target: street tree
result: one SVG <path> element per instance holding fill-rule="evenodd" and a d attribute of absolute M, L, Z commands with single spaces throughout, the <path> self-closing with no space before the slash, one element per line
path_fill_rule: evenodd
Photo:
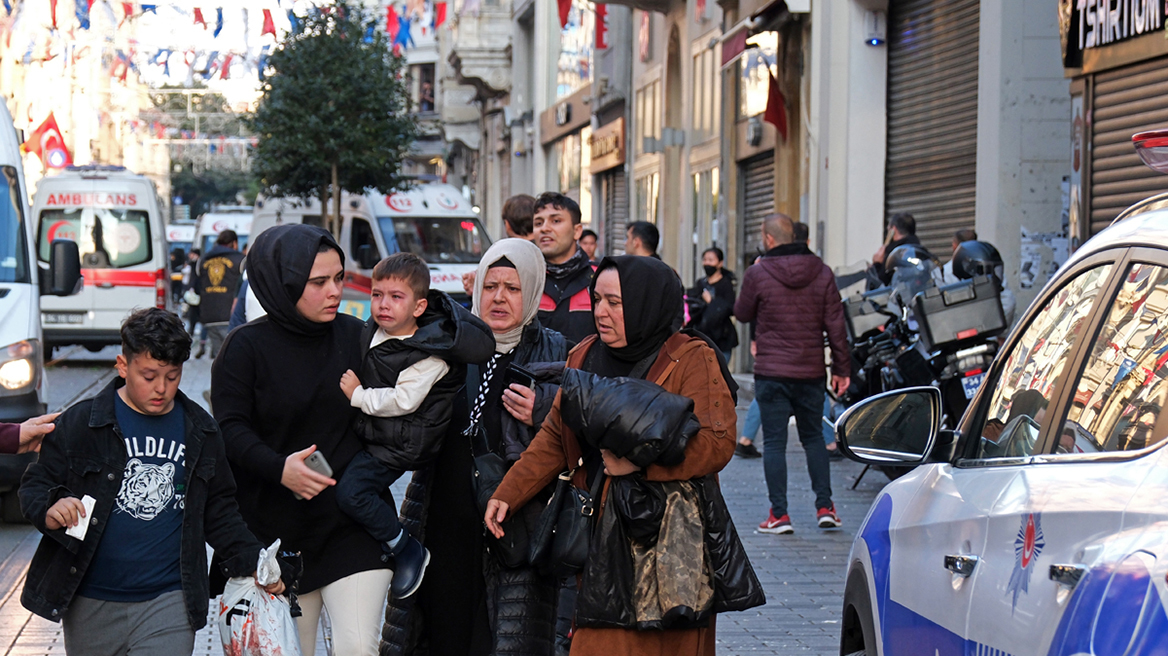
<path fill-rule="evenodd" d="M 395 55 L 383 30 L 377 29 L 377 20 L 365 6 L 343 0 L 330 8 L 313 10 L 297 24 L 268 60 L 268 71 L 258 107 L 249 124 L 258 141 L 252 165 L 266 195 L 321 198 L 322 214 L 326 214 L 328 192 L 332 192 L 334 220 L 339 220 L 341 190 L 360 194 L 370 187 L 387 194 L 406 185 L 400 166 L 419 129 L 411 111 L 403 57 Z"/>

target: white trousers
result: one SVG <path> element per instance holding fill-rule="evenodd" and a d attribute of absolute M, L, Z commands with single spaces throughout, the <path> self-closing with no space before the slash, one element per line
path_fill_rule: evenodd
<path fill-rule="evenodd" d="M 296 619 L 300 640 L 302 656 L 314 656 L 322 607 L 327 609 L 331 624 L 334 654 L 338 656 L 377 656 L 387 594 L 393 573 L 387 569 L 377 569 L 357 573 L 341 579 L 312 592 L 298 596 L 303 615 Z"/>

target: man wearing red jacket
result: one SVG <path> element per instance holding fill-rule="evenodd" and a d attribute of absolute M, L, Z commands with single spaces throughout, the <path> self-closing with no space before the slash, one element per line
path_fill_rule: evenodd
<path fill-rule="evenodd" d="M 8 423 L 0 423 L 0 454 L 11 454 L 24 453 L 30 451 L 39 451 L 40 444 L 44 437 L 56 427 L 53 422 L 60 413 L 53 413 L 29 419 L 20 424 Z"/>
<path fill-rule="evenodd" d="M 789 418 L 794 415 L 816 498 L 817 526 L 827 529 L 842 525 L 831 499 L 829 458 L 824 442 L 821 425 L 826 381 L 823 350 L 825 332 L 831 349 L 831 384 L 837 394 L 845 391 L 849 385 L 850 363 L 842 301 L 831 270 L 803 243 L 795 242 L 793 221 L 780 213 L 767 217 L 763 227 L 764 256 L 744 274 L 734 313 L 740 322 L 755 322 L 757 351 L 754 369 L 756 398 L 760 408 L 764 434 L 764 467 L 771 507 L 769 517 L 758 526 L 761 533 L 790 533 L 794 531 L 787 509 L 787 470 L 785 457 Z"/>

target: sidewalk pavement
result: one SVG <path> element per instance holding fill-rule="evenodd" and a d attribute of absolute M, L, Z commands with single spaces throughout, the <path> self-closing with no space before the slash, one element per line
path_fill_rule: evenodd
<path fill-rule="evenodd" d="M 845 525 L 839 530 L 826 531 L 816 528 L 815 509 L 803 452 L 793 428 L 788 450 L 790 512 L 796 533 L 789 535 L 759 534 L 755 529 L 769 512 L 761 459 L 734 459 L 719 476 L 724 495 L 747 553 L 767 595 L 767 605 L 746 612 L 726 614 L 717 618 L 718 653 L 724 655 L 765 654 L 813 654 L 832 656 L 838 654 L 844 578 L 851 542 L 871 503 L 887 480 L 878 472 L 868 472 L 854 491 L 849 488 L 864 467 L 851 461 L 831 462 L 835 506 Z M 35 531 L 25 526 L 26 532 L 16 537 L 19 543 L 0 566 L 0 648 L 11 655 L 64 655 L 60 626 L 32 615 L 19 606 L 19 591 L 32 554 L 39 538 Z M 197 402 L 205 404 L 202 391 L 209 387 L 210 367 L 206 359 L 190 362 L 184 372 L 181 389 Z M 195 655 L 221 655 L 213 604 L 208 626 L 197 634 Z M 740 422 L 749 404 L 752 386 L 744 385 L 738 409 Z M 317 654 L 326 654 L 322 637 L 318 637 Z"/>

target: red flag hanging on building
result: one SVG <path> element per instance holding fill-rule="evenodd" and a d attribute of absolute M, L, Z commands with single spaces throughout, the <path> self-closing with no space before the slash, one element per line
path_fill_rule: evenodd
<path fill-rule="evenodd" d="M 44 167 L 49 168 L 63 168 L 72 164 L 71 156 L 65 145 L 64 138 L 51 111 L 48 117 L 29 137 L 21 146 L 21 151 L 35 154 L 40 158 Z"/>
<path fill-rule="evenodd" d="M 261 35 L 272 34 L 274 38 L 276 34 L 273 20 L 270 9 L 263 9 L 263 19 Z"/>
<path fill-rule="evenodd" d="M 194 23 L 202 25 L 205 30 L 207 28 L 207 24 L 203 16 L 201 8 L 194 8 Z"/>
<path fill-rule="evenodd" d="M 608 21 L 607 18 L 607 5 L 603 4 L 595 4 L 595 49 L 607 49 L 607 42 Z"/>
<path fill-rule="evenodd" d="M 396 41 L 397 35 L 399 31 L 399 21 L 394 6 L 391 4 L 386 7 L 386 32 L 390 37 L 391 42 Z"/>
<path fill-rule="evenodd" d="M 562 30 L 568 23 L 572 6 L 572 0 L 557 0 L 558 4 L 558 10 L 561 27 Z"/>
<path fill-rule="evenodd" d="M 784 142 L 788 139 L 788 122 L 785 104 L 785 99 L 773 74 L 769 74 L 768 99 L 763 119 L 767 122 L 772 123 L 780 134 Z"/>
<path fill-rule="evenodd" d="M 434 9 L 435 14 L 434 23 L 434 29 L 436 29 L 442 25 L 446 21 L 447 7 L 447 2 L 436 2 Z"/>

